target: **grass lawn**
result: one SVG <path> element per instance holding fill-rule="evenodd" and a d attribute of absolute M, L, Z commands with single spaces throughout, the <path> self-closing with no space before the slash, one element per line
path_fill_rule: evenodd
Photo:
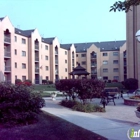
<path fill-rule="evenodd" d="M 53 84 L 51 85 L 33 85 L 34 89 L 34 90 L 43 91 L 56 91 L 55 85 Z"/>
<path fill-rule="evenodd" d="M 106 83 L 105 86 L 108 87 L 118 87 L 120 89 L 124 89 L 124 87 L 121 83 L 117 82 L 114 82 L 110 83 Z"/>
<path fill-rule="evenodd" d="M 51 115 L 47 113 L 41 113 L 41 115 L 39 115 L 39 119 L 38 123 L 29 125 L 27 126 L 19 126 L 11 128 L 4 128 L 0 127 L 0 140 L 107 140 L 107 139 L 101 136 L 87 130 L 70 123 L 62 119 L 55 116 Z"/>

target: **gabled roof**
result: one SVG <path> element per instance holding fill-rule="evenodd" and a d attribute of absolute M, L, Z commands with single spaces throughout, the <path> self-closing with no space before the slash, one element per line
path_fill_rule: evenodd
<path fill-rule="evenodd" d="M 32 32 L 34 32 L 35 29 L 29 30 L 23 30 L 16 28 L 15 29 L 15 33 L 21 35 L 22 35 L 26 37 L 30 37 Z"/>
<path fill-rule="evenodd" d="M 0 19 L 1 21 L 5 18 L 3 17 L 1 18 Z"/>
<path fill-rule="evenodd" d="M 70 50 L 70 48 L 72 44 L 60 44 L 60 47 L 67 50 Z"/>
<path fill-rule="evenodd" d="M 56 37 L 53 37 L 49 38 L 42 38 L 42 42 L 50 44 L 52 44 L 52 43 L 55 38 Z"/>
<path fill-rule="evenodd" d="M 89 74 L 86 70 L 86 69 L 79 65 L 81 64 L 79 62 L 77 67 L 73 69 L 73 71 L 68 74 L 73 75 L 89 75 Z"/>
<path fill-rule="evenodd" d="M 80 52 L 86 52 L 87 50 L 93 43 L 74 43 L 75 49 L 76 47 L 76 51 L 77 53 Z"/>
<path fill-rule="evenodd" d="M 124 40 L 120 41 L 111 41 L 101 42 L 97 42 L 83 43 L 76 43 L 74 44 L 76 49 L 76 51 L 77 53 L 82 52 L 86 52 L 89 47 L 90 49 L 90 47 L 93 43 L 98 49 L 99 47 L 101 51 L 106 51 L 119 50 L 121 46 L 123 46 L 126 41 Z"/>

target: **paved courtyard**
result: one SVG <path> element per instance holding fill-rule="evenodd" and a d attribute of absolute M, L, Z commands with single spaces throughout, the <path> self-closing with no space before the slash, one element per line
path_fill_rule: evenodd
<path fill-rule="evenodd" d="M 140 124 L 137 123 L 140 121 L 136 116 L 134 111 L 136 110 L 136 107 L 132 106 L 127 106 L 123 104 L 123 99 L 115 99 L 116 107 L 111 101 L 106 107 L 106 112 L 104 113 L 100 112 L 90 113 L 86 113 L 75 111 L 71 111 L 73 110 L 60 106 L 58 103 L 65 97 L 57 97 L 55 101 L 54 101 L 50 98 L 44 98 L 46 102 L 46 106 L 41 110 L 43 110 L 47 112 L 57 116 L 66 120 L 79 126 L 96 133 L 105 137 L 109 139 L 110 140 L 128 140 L 127 132 L 131 129 L 138 130 L 140 129 Z M 100 99 L 93 99 L 92 103 L 93 102 L 97 104 L 101 103 L 100 102 Z"/>

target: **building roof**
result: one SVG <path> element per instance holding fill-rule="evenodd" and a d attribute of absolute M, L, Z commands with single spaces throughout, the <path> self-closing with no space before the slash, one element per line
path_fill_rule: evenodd
<path fill-rule="evenodd" d="M 72 44 L 60 44 L 60 47 L 67 50 L 70 50 L 70 48 Z"/>
<path fill-rule="evenodd" d="M 5 18 L 3 17 L 1 18 L 0 19 L 1 21 Z"/>
<path fill-rule="evenodd" d="M 90 47 L 93 43 L 96 47 L 100 48 L 101 51 L 106 51 L 119 50 L 122 45 L 123 47 L 123 44 L 127 41 L 123 40 L 121 41 L 111 41 L 101 42 L 97 42 L 83 43 L 76 43 L 74 44 L 76 49 L 76 51 L 77 53 L 82 52 L 86 52 L 89 47 L 90 49 Z"/>
<path fill-rule="evenodd" d="M 42 38 L 42 42 L 50 44 L 52 44 L 52 43 L 55 38 L 56 37 L 53 37 L 49 38 Z"/>
<path fill-rule="evenodd" d="M 15 29 L 15 33 L 21 35 L 28 37 L 30 37 L 32 32 L 36 29 L 28 30 L 23 30 L 16 28 Z"/>
<path fill-rule="evenodd" d="M 73 69 L 73 71 L 68 74 L 73 75 L 89 75 L 89 74 L 86 70 L 86 69 L 79 65 L 81 64 L 79 62 L 77 67 Z"/>

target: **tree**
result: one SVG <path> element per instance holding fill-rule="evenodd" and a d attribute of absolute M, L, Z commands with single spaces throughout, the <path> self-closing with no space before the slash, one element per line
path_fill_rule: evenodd
<path fill-rule="evenodd" d="M 110 11 L 112 11 L 116 12 L 118 10 L 119 11 L 123 11 L 127 12 L 132 9 L 130 9 L 131 6 L 135 6 L 140 5 L 140 0 L 124 0 L 126 1 L 121 2 L 123 1 L 118 1 L 113 4 L 110 8 Z"/>
<path fill-rule="evenodd" d="M 131 90 L 136 90 L 138 87 L 138 80 L 133 78 L 128 78 L 130 79 L 126 79 L 123 83 L 123 85 L 124 85 L 126 89 Z"/>

